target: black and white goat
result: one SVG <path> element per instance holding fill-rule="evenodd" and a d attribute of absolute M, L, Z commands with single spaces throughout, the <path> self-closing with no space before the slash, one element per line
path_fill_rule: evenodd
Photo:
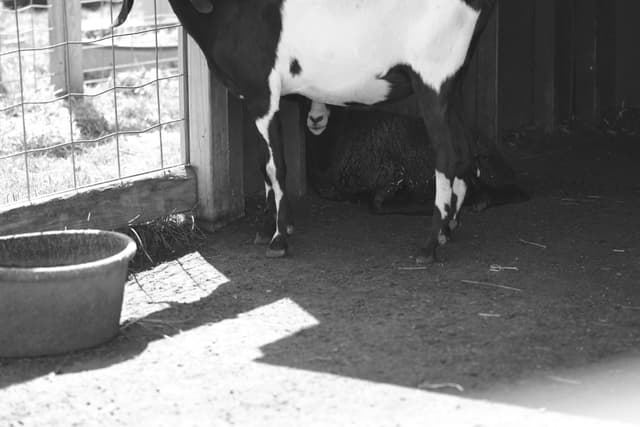
<path fill-rule="evenodd" d="M 471 172 L 468 136 L 458 113 L 458 89 L 466 62 L 496 0 L 168 0 L 185 29 L 200 46 L 214 75 L 233 93 L 242 98 L 264 142 L 261 153 L 267 200 L 273 207 L 276 221 L 266 220 L 262 235 L 269 238 L 267 257 L 285 256 L 287 249 L 287 236 L 292 220 L 285 187 L 285 171 L 279 110 L 279 97 L 289 94 L 299 94 L 317 102 L 336 105 L 366 104 L 370 105 L 416 94 L 435 151 L 436 199 L 431 232 L 417 259 L 423 262 L 435 259 L 437 245 L 445 243 L 457 220 L 467 189 L 466 181 Z M 124 0 L 116 26 L 126 19 L 134 0 Z"/>

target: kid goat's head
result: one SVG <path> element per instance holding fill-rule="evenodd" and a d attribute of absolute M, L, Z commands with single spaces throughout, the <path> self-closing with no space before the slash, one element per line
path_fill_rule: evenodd
<path fill-rule="evenodd" d="M 328 124 L 329 117 L 331 112 L 329 108 L 326 104 L 313 101 L 312 100 L 311 105 L 309 112 L 307 116 L 307 126 L 311 133 L 315 135 L 319 135 L 324 132 Z"/>

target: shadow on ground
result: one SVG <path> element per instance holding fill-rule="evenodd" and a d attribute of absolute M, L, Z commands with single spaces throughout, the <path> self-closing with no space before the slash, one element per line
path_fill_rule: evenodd
<path fill-rule="evenodd" d="M 263 248 L 252 245 L 254 218 L 245 219 L 212 236 L 198 251 L 207 263 L 230 280 L 196 302 L 172 303 L 127 326 L 115 340 L 100 348 L 54 358 L 0 361 L 0 388 L 52 373 L 57 375 L 109 367 L 139 356 L 151 343 L 203 325 L 221 322 L 288 298 L 317 321 L 317 326 L 293 331 L 287 336 L 262 346 L 258 362 L 416 388 L 507 400 L 519 383 L 535 377 L 578 390 L 590 388 L 580 380 L 563 376 L 570 370 L 588 372 L 590 367 L 625 355 L 635 376 L 640 358 L 640 214 L 640 174 L 632 160 L 640 157 L 638 141 L 575 140 L 562 154 L 540 152 L 515 159 L 536 197 L 528 203 L 501 207 L 478 214 L 468 214 L 453 243 L 441 252 L 447 262 L 417 269 L 409 255 L 421 243 L 428 221 L 422 217 L 372 217 L 365 208 L 308 198 L 298 203 L 298 233 L 291 239 L 291 258 L 270 261 L 263 257 Z M 491 265 L 513 268 L 491 271 Z"/>

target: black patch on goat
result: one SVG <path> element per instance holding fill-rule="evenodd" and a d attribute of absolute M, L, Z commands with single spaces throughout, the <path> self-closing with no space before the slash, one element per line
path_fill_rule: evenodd
<path fill-rule="evenodd" d="M 390 91 L 385 102 L 393 101 L 405 98 L 409 96 L 413 93 L 413 88 L 411 82 L 411 69 L 406 65 L 399 64 L 392 67 L 383 75 L 376 76 L 379 79 L 389 81 L 390 87 Z"/>
<path fill-rule="evenodd" d="M 199 13 L 189 0 L 169 0 L 173 10 L 185 29 L 193 38 L 202 50 L 212 72 L 232 93 L 243 96 L 247 101 L 247 107 L 253 119 L 264 116 L 269 108 L 268 102 L 270 97 L 268 81 L 269 75 L 275 64 L 277 47 L 282 29 L 281 10 L 283 0 L 268 0 L 220 1 L 215 4 L 215 12 L 208 14 Z M 133 1 L 127 0 L 125 6 Z"/>
<path fill-rule="evenodd" d="M 294 58 L 291 62 L 290 65 L 290 72 L 292 76 L 296 76 L 300 74 L 302 70 L 302 69 L 297 59 Z"/>

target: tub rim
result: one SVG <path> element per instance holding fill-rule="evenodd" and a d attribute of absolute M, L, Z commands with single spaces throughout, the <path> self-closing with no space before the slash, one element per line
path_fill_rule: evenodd
<path fill-rule="evenodd" d="M 34 278 L 39 281 L 43 280 L 76 276 L 82 274 L 92 271 L 100 270 L 112 265 L 126 262 L 127 264 L 137 251 L 137 244 L 128 236 L 119 232 L 94 229 L 70 229 L 68 230 L 59 230 L 16 234 L 0 236 L 0 240 L 11 240 L 16 239 L 49 236 L 79 235 L 84 236 L 103 236 L 113 239 L 119 240 L 122 244 L 123 248 L 112 255 L 92 261 L 76 264 L 60 266 L 36 267 L 4 267 L 0 264 L 0 281 L 14 280 L 15 281 L 34 281 Z"/>

